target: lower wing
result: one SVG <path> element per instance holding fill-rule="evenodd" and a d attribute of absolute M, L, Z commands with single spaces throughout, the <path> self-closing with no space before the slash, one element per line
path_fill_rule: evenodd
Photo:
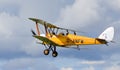
<path fill-rule="evenodd" d="M 60 46 L 47 38 L 42 36 L 33 35 L 33 37 L 34 37 L 46 43 L 46 44 L 50 44 L 56 46 Z"/>

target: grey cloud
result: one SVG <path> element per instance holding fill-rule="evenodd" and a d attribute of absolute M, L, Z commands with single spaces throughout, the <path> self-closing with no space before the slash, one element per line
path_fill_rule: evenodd
<path fill-rule="evenodd" d="M 50 63 L 48 60 L 40 58 L 36 59 L 38 58 L 20 58 L 18 59 L 13 59 L 5 61 L 6 62 L 2 65 L 1 66 L 0 68 L 3 70 L 10 70 L 8 69 L 16 70 L 38 70 L 42 69 L 47 70 L 54 70 L 59 69 L 53 65 L 55 64 Z"/>
<path fill-rule="evenodd" d="M 73 28 L 73 29 L 81 31 L 81 30 L 89 32 L 85 35 L 92 37 L 98 37 L 101 32 L 105 29 L 110 26 L 114 26 L 115 28 L 115 36 L 114 40 L 118 42 L 119 42 L 120 37 L 119 36 L 119 26 L 120 28 L 119 19 L 120 17 L 118 16 L 119 14 L 118 12 L 117 14 L 113 8 L 110 8 L 109 4 L 113 2 L 111 1 L 102 1 L 104 0 L 100 1 L 92 0 L 89 2 L 86 0 L 82 1 L 84 0 L 76 0 L 73 5 L 69 6 L 66 6 L 66 7 L 62 9 L 60 16 L 58 19 L 59 20 L 55 23 L 59 23 L 58 25 L 62 27 L 69 28 Z M 93 46 L 95 45 L 91 46 L 84 46 L 90 49 L 88 50 L 83 50 L 81 49 L 80 51 L 73 49 L 75 50 L 67 49 L 58 50 L 58 52 L 63 53 L 64 51 L 64 54 L 58 54 L 61 56 L 65 57 L 69 57 L 81 59 L 96 60 L 100 60 L 104 59 L 102 58 L 103 54 L 105 56 L 109 56 L 110 58 L 111 54 L 116 53 L 120 53 L 118 49 L 120 48 L 118 45 L 119 45 L 119 43 L 115 43 L 111 44 L 111 42 L 108 47 L 105 45 Z M 83 47 L 84 48 L 82 45 L 81 48 Z M 115 3 L 117 2 L 116 0 Z"/>
<path fill-rule="evenodd" d="M 0 33 L 1 31 L 0 38 L 1 38 L 0 43 L 0 53 L 1 51 L 0 58 L 6 59 L 4 58 L 11 58 L 9 62 L 8 59 L 4 65 L 3 63 L 2 69 L 4 70 L 8 70 L 9 68 L 13 69 L 13 70 L 18 68 L 23 70 L 26 69 L 30 70 L 35 69 L 48 69 L 45 67 L 51 65 L 46 63 L 50 63 L 48 62 L 50 61 L 44 62 L 45 61 L 51 58 L 51 56 L 44 56 L 49 58 L 45 59 L 36 59 L 24 59 L 26 57 L 34 58 L 38 58 L 39 57 L 44 58 L 42 51 L 43 51 L 43 48 L 41 48 L 41 45 L 36 45 L 34 41 L 34 38 L 32 38 L 30 31 L 31 28 L 34 28 L 34 24 L 31 23 L 33 22 L 26 19 L 29 17 L 37 17 L 45 19 L 45 20 L 56 21 L 56 24 L 61 26 L 64 27 L 72 28 L 76 30 L 84 30 L 88 32 L 87 36 L 96 37 L 106 28 L 111 25 L 115 26 L 116 33 L 115 36 L 115 41 L 119 42 L 118 41 L 120 37 L 119 36 L 119 18 L 118 13 L 115 13 L 115 10 L 111 8 L 110 7 L 110 6 L 103 5 L 101 4 L 102 2 L 99 3 L 99 1 L 93 0 L 90 1 L 89 4 L 87 0 L 75 0 L 77 1 L 72 4 L 74 5 L 67 5 L 61 12 L 60 17 L 58 17 L 60 10 L 64 7 L 59 7 L 59 9 L 57 3 L 56 3 L 51 6 L 51 4 L 47 3 L 43 3 L 41 7 L 41 2 L 37 1 L 36 2 L 32 1 L 27 4 L 25 4 L 29 1 L 26 1 L 23 3 L 19 1 L 18 2 L 14 1 L 20 6 L 19 15 L 21 16 L 17 16 L 9 15 L 12 13 L 1 13 L 0 17 Z M 66 58 L 69 60 L 68 58 L 70 58 L 73 62 L 76 58 L 78 62 L 79 61 L 83 61 L 79 59 L 82 59 L 91 61 L 94 60 L 103 60 L 107 62 L 109 63 L 107 65 L 107 63 L 104 65 L 109 67 L 113 64 L 108 65 L 111 60 L 111 63 L 115 62 L 113 61 L 115 60 L 116 62 L 120 60 L 119 59 L 111 59 L 107 61 L 106 59 L 109 59 L 112 55 L 113 54 L 120 54 L 118 44 L 110 44 L 110 46 L 106 46 L 102 45 L 98 46 L 84 46 L 90 49 L 86 50 L 82 49 L 80 51 L 73 49 L 69 49 L 57 48 L 59 55 L 56 59 L 52 59 L 51 63 L 53 62 L 53 66 L 47 67 L 54 70 L 57 66 L 57 65 L 58 64 L 62 65 L 58 67 L 64 67 L 64 63 L 67 63 L 69 65 L 67 66 L 77 70 L 79 69 L 77 68 L 84 67 L 82 68 L 87 67 L 89 68 L 89 65 L 80 65 L 73 67 L 75 66 L 73 64 L 77 65 L 78 64 L 73 63 L 71 66 L 69 66 L 70 63 L 65 61 L 67 61 L 68 60 L 64 60 L 59 63 L 55 64 L 58 58 L 61 59 Z M 102 66 L 102 65 L 100 66 L 91 66 L 97 68 L 103 67 Z M 119 63 L 115 63 L 117 67 L 119 64 Z M 112 11 L 110 13 L 110 10 L 114 10 Z M 20 58 L 24 57 L 21 60 Z M 105 2 L 103 0 L 101 1 Z M 54 9 L 58 8 L 57 9 L 57 10 Z M 58 19 L 58 21 L 55 20 Z M 53 9 L 50 8 L 52 7 Z M 45 6 L 46 4 L 46 8 Z"/>
<path fill-rule="evenodd" d="M 41 55 L 42 53 L 43 48 L 41 48 L 41 45 L 36 45 L 34 39 L 31 35 L 32 35 L 30 31 L 30 29 L 34 27 L 34 26 L 33 22 L 28 20 L 29 17 L 35 17 L 33 16 L 38 17 L 38 16 L 41 17 L 46 18 L 46 17 L 50 18 L 48 17 L 57 17 L 58 14 L 61 7 L 63 7 L 63 5 L 60 5 L 61 1 L 60 2 L 58 1 L 45 1 L 41 0 L 31 1 L 27 1 L 17 0 L 19 1 L 11 0 L 13 1 L 6 0 L 2 0 L 0 1 L 1 5 L 2 6 L 0 7 L 5 9 L 1 9 L 0 16 L 0 34 L 1 32 L 0 36 L 1 40 L 0 38 L 0 46 L 1 58 L 5 58 L 18 57 L 20 54 L 20 57 L 25 56 L 39 56 L 41 51 Z M 17 15 L 12 15 L 16 13 L 17 13 Z M 52 18 L 51 18 L 49 19 L 56 20 Z M 55 13 L 57 14 L 54 14 Z M 35 46 L 37 47 L 34 47 Z"/>

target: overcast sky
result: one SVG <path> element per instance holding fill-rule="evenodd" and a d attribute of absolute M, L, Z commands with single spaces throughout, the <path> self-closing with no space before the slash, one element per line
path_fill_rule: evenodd
<path fill-rule="evenodd" d="M 120 0 L 0 0 L 0 70 L 52 70 L 119 70 L 120 68 L 120 16 Z M 32 29 L 36 30 L 35 29 L 35 27 L 32 21 L 28 20 L 29 17 L 34 17 L 45 20 L 56 25 L 67 28 L 72 29 L 79 31 L 84 31 L 85 33 L 83 34 L 79 33 L 82 35 L 93 37 L 98 37 L 100 33 L 110 26 L 114 26 L 115 28 L 115 34 L 114 39 L 115 43 L 109 43 L 109 46 L 103 45 L 79 46 L 82 48 L 88 48 L 86 49 L 81 49 L 80 51 L 75 49 L 57 48 L 58 53 L 59 53 L 58 57 L 54 58 L 50 55 L 46 56 L 43 54 L 44 46 L 37 44 L 30 31 Z"/>

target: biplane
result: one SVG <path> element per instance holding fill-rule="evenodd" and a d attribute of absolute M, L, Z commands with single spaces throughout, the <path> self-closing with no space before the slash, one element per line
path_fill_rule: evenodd
<path fill-rule="evenodd" d="M 103 32 L 96 38 L 87 37 L 85 36 L 81 36 L 77 35 L 75 30 L 68 29 L 59 27 L 45 21 L 40 19 L 32 18 L 28 18 L 33 21 L 34 21 L 36 26 L 36 32 L 38 33 L 35 33 L 35 31 L 31 30 L 32 33 L 34 38 L 35 38 L 41 41 L 42 42 L 37 42 L 40 44 L 44 45 L 46 49 L 44 50 L 44 54 L 47 55 L 51 52 L 49 51 L 52 51 L 52 56 L 55 57 L 59 54 L 58 53 L 56 49 L 56 47 L 58 47 L 71 48 L 73 46 L 79 49 L 79 46 L 84 45 L 95 45 L 106 44 L 107 46 L 107 43 L 112 42 L 114 35 L 114 27 L 112 27 L 112 26 L 108 28 Z M 39 24 L 43 25 L 45 33 L 46 34 L 42 34 L 39 27 Z M 66 32 L 61 32 L 58 30 L 63 30 Z"/>

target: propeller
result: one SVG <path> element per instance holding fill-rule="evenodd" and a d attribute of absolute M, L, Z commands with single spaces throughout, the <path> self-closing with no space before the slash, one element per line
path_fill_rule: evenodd
<path fill-rule="evenodd" d="M 31 29 L 32 34 L 35 35 L 37 34 Z"/>

